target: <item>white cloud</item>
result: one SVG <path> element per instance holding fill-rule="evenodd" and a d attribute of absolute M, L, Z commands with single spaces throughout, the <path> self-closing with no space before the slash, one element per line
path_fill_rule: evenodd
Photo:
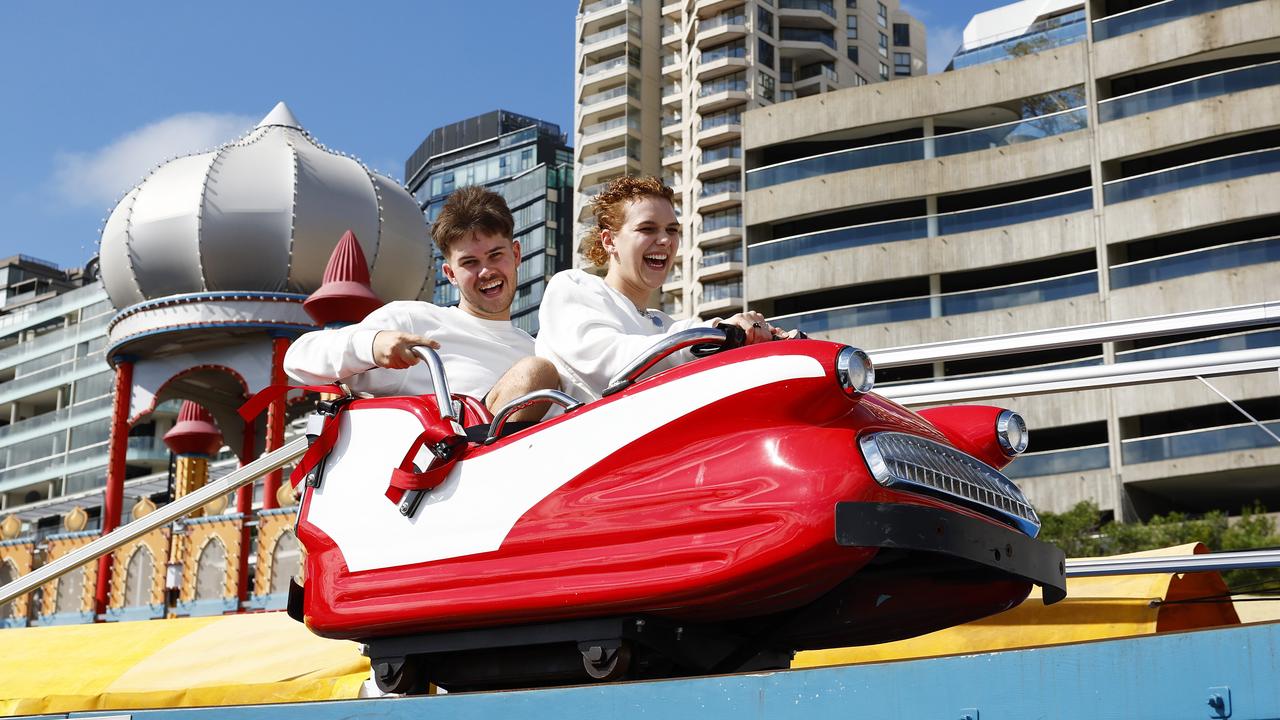
<path fill-rule="evenodd" d="M 97 207 L 111 204 L 156 166 L 175 157 L 209 149 L 235 138 L 254 126 L 257 119 L 241 115 L 192 112 L 174 115 L 132 131 L 101 148 L 83 153 L 59 153 L 55 158 L 54 183 L 59 194 L 75 205 Z"/>
<path fill-rule="evenodd" d="M 924 6 L 919 6 L 914 3 L 900 2 L 900 9 L 906 12 L 918 20 L 924 21 L 931 17 L 932 13 L 928 7 Z"/>
<path fill-rule="evenodd" d="M 929 28 L 927 42 L 929 73 L 941 72 L 950 61 L 952 56 L 959 47 L 962 40 L 962 29 L 955 25 Z"/>

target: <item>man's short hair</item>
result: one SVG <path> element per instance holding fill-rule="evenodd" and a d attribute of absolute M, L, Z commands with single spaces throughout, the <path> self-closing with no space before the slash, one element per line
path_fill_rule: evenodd
<path fill-rule="evenodd" d="M 451 244 L 468 233 L 476 231 L 509 239 L 513 237 L 514 219 L 511 212 L 502 196 L 490 190 L 477 186 L 467 186 L 457 190 L 448 197 L 431 229 L 432 238 L 447 260 Z"/>

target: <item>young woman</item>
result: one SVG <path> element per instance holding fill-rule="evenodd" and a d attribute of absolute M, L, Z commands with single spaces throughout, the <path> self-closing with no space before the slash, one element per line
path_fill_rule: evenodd
<path fill-rule="evenodd" d="M 744 329 L 748 345 L 787 335 L 769 325 L 760 313 L 749 311 L 724 319 L 674 321 L 660 310 L 646 307 L 651 296 L 665 281 L 680 245 L 680 226 L 674 210 L 672 190 L 655 178 L 622 177 L 609 184 L 592 202 L 595 225 L 583 241 L 580 251 L 591 264 L 608 268 L 603 278 L 577 269 L 557 273 L 548 284 L 540 306 L 536 354 L 551 361 L 560 373 L 562 389 L 582 401 L 598 399 L 614 374 L 653 344 L 657 336 L 693 328 L 732 324 Z M 664 360 L 654 371 L 672 367 L 693 357 L 684 351 Z"/>

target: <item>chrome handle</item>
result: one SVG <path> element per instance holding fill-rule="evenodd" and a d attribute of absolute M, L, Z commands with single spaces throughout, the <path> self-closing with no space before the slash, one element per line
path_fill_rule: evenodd
<path fill-rule="evenodd" d="M 549 402 L 563 407 L 566 413 L 571 412 L 581 406 L 582 402 L 561 391 L 552 389 L 544 389 L 528 393 L 510 402 L 498 411 L 491 423 L 484 445 L 490 444 L 498 439 L 502 429 L 510 416 L 514 413 L 538 403 Z"/>
<path fill-rule="evenodd" d="M 442 362 L 435 350 L 429 347 L 420 345 L 412 348 L 412 352 L 425 362 L 431 375 L 433 387 L 442 420 L 451 420 L 455 424 L 460 423 L 461 417 L 459 411 L 454 405 Z"/>
<path fill-rule="evenodd" d="M 648 349 L 613 376 L 608 387 L 604 391 L 601 396 L 607 396 L 620 391 L 631 385 L 642 375 L 659 362 L 675 352 L 700 344 L 723 344 L 727 340 L 725 331 L 717 328 L 693 328 L 661 337 Z"/>

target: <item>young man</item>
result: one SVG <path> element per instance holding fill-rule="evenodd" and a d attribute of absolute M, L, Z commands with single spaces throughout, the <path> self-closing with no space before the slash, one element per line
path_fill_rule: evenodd
<path fill-rule="evenodd" d="M 450 195 L 432 229 L 433 240 L 444 255 L 443 273 L 459 290 L 459 305 L 445 308 L 421 301 L 390 302 L 355 325 L 305 334 L 292 344 L 284 360 L 284 371 L 296 381 L 309 384 L 344 381 L 352 391 L 380 395 L 417 395 L 432 392 L 430 372 L 410 350 L 417 345 L 426 345 L 439 351 L 452 392 L 481 398 L 492 411 L 520 396 L 536 389 L 558 388 L 558 373 L 548 361 L 533 356 L 533 338 L 511 324 L 510 306 L 515 294 L 521 246 L 512 239 L 514 219 L 502 196 L 480 187 L 465 187 Z M 512 415 L 512 421 L 540 420 L 548 406 L 536 405 Z"/>

